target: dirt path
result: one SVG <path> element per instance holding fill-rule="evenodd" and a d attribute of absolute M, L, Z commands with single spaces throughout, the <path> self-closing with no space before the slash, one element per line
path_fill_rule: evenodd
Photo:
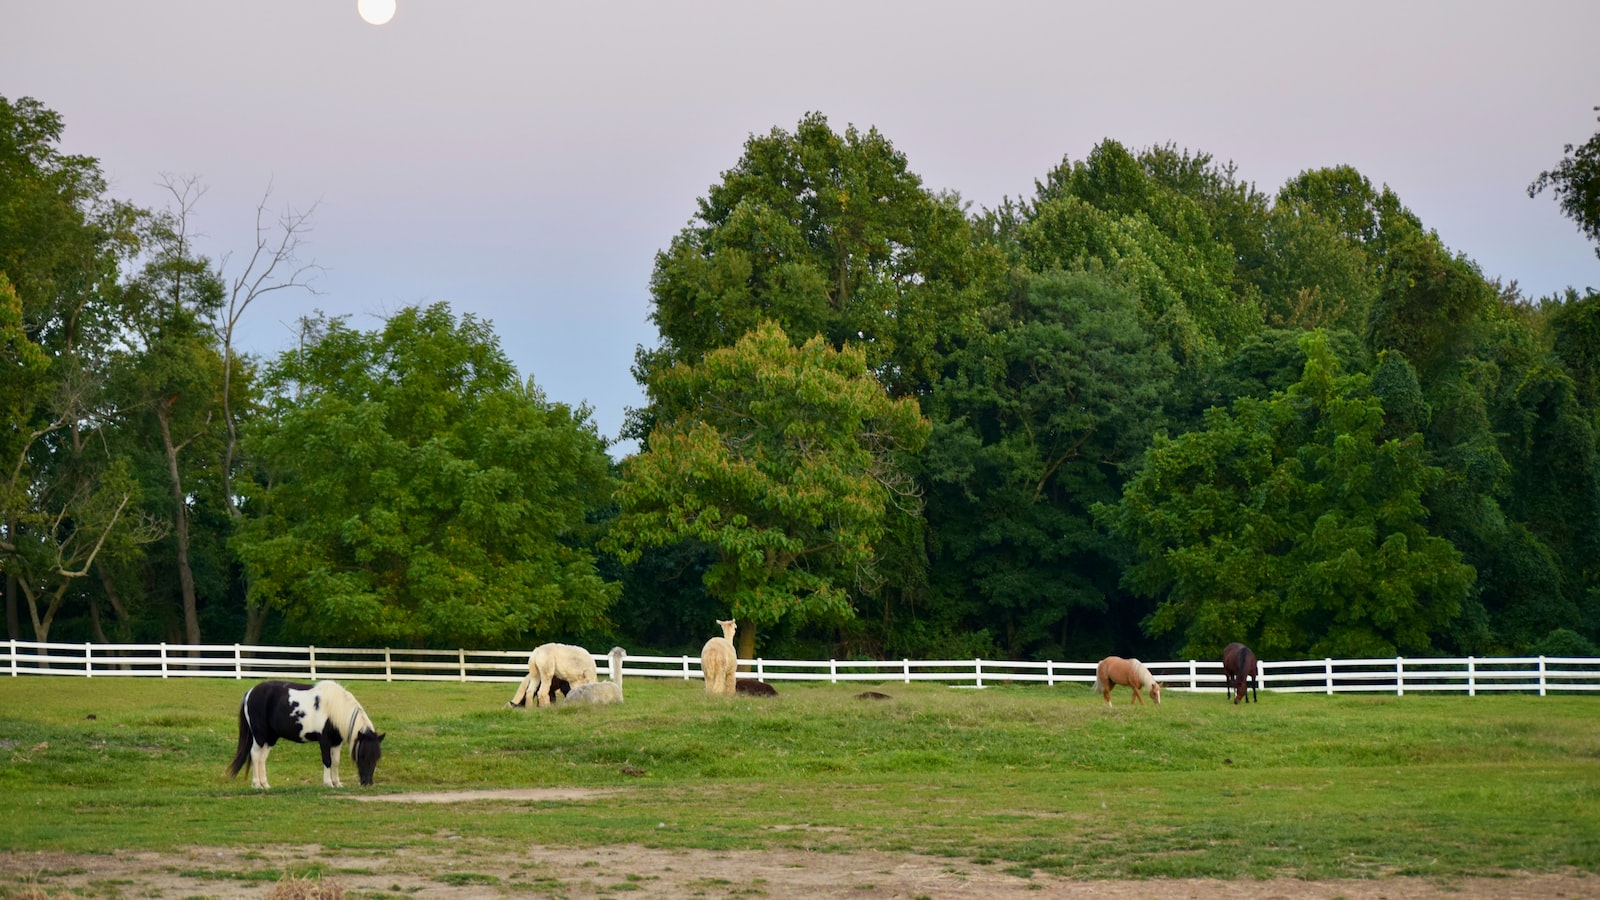
<path fill-rule="evenodd" d="M 820 854 L 801 851 L 725 852 L 620 846 L 593 850 L 532 846 L 515 855 L 494 855 L 463 847 L 455 853 L 340 854 L 308 846 L 254 852 L 202 847 L 179 853 L 140 852 L 90 856 L 53 853 L 0 853 L 0 881 L 22 897 L 30 886 L 48 897 L 267 898 L 286 869 L 319 865 L 324 885 L 338 885 L 348 894 L 383 894 L 461 900 L 514 896 L 613 897 L 623 894 L 668 900 L 740 897 L 799 898 L 930 898 L 1143 898 L 1331 900 L 1527 898 L 1600 898 L 1600 878 L 1579 873 L 1460 879 L 1438 882 L 1413 878 L 1309 882 L 1286 879 L 1234 882 L 1183 879 L 1139 881 L 1073 881 L 1050 876 L 1020 877 L 968 861 L 884 853 Z"/>

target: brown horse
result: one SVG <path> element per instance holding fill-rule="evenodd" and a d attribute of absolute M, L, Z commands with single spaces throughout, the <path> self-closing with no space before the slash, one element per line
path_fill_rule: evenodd
<path fill-rule="evenodd" d="M 1230 644 L 1224 649 L 1222 657 L 1223 672 L 1226 684 L 1234 693 L 1234 704 L 1238 704 L 1241 700 L 1250 701 L 1246 697 L 1247 688 L 1255 688 L 1254 701 L 1258 702 L 1258 682 L 1259 662 L 1254 652 L 1242 643 L 1235 642 Z"/>
<path fill-rule="evenodd" d="M 1160 704 L 1161 684 L 1155 680 L 1147 666 L 1137 659 L 1127 659 L 1116 656 L 1108 656 L 1098 664 L 1094 691 L 1103 694 L 1107 707 L 1111 706 L 1111 692 L 1116 685 L 1128 685 L 1133 691 L 1134 700 L 1143 705 L 1144 701 L 1140 691 L 1147 689 L 1151 698 L 1156 704 Z"/>

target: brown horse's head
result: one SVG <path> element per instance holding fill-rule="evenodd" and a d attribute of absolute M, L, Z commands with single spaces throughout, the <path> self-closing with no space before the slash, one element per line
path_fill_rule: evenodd
<path fill-rule="evenodd" d="M 1160 682 L 1156 681 L 1151 681 L 1148 688 L 1149 694 L 1157 706 L 1161 701 L 1161 694 L 1162 686 Z"/>

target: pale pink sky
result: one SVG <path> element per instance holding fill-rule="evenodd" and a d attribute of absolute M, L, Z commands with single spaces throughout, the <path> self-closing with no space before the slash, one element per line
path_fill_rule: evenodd
<path fill-rule="evenodd" d="M 327 267 L 319 296 L 276 297 L 247 324 L 249 349 L 268 355 L 287 345 L 293 319 L 315 306 L 372 328 L 378 315 L 436 299 L 493 321 L 509 356 L 556 401 L 592 404 L 602 433 L 612 437 L 641 394 L 629 372 L 635 346 L 656 341 L 647 317 L 650 266 L 753 133 L 792 127 L 809 110 L 824 112 L 836 128 L 878 126 L 933 190 L 954 190 L 980 208 L 1023 194 L 1065 155 L 1079 159 L 1106 136 L 1135 148 L 1168 141 L 1238 163 L 1239 174 L 1270 194 L 1304 168 L 1351 163 L 1377 184 L 1388 184 L 1452 248 L 1533 295 L 1600 284 L 1600 260 L 1550 198 L 1527 199 L 1527 183 L 1600 128 L 1592 108 L 1600 103 L 1600 2 L 1503 2 L 944 2 L 940 0 L 810 0 L 804 3 L 497 0 L 399 0 L 395 20 L 379 28 L 360 21 L 354 0 L 0 0 L 0 95 L 34 97 L 66 117 L 66 150 L 98 157 L 117 197 L 159 206 L 161 172 L 197 175 L 211 188 L 197 212 L 210 256 L 247 249 L 254 207 L 270 180 L 276 204 L 319 205 L 308 254 Z"/>

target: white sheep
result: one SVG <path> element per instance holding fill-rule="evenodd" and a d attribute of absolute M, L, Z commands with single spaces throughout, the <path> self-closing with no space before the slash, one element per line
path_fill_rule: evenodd
<path fill-rule="evenodd" d="M 732 642 L 736 629 L 736 620 L 716 620 L 723 630 L 723 636 L 710 638 L 703 647 L 701 658 L 702 670 L 705 680 L 705 689 L 708 694 L 736 694 L 737 653 Z"/>
<path fill-rule="evenodd" d="M 622 679 L 622 660 L 626 652 L 620 647 L 615 647 L 609 652 L 610 664 L 610 680 L 605 682 L 593 682 L 572 686 L 563 704 L 607 704 L 623 702 Z"/>
<path fill-rule="evenodd" d="M 547 643 L 537 647 L 530 656 L 528 676 L 524 678 L 514 696 L 506 705 L 511 708 L 522 704 L 533 687 L 538 706 L 549 706 L 552 679 L 563 678 L 569 685 L 569 693 L 580 685 L 593 683 L 598 680 L 596 667 L 592 655 L 585 649 L 579 646 L 555 643 Z"/>

